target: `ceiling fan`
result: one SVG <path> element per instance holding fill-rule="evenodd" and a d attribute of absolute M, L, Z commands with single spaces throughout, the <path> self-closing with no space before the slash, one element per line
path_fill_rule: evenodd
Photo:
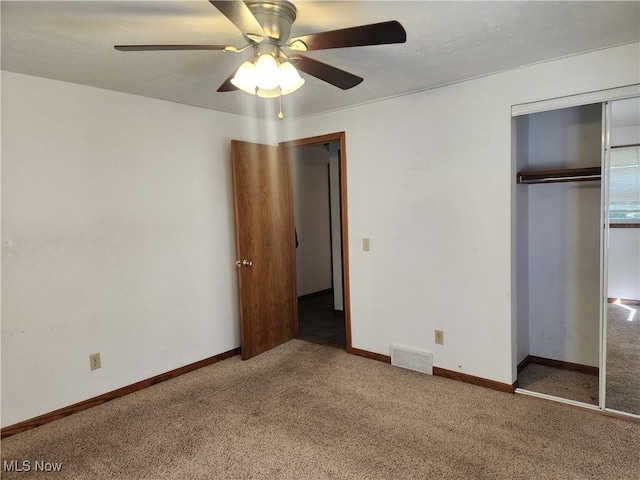
<path fill-rule="evenodd" d="M 116 45 L 115 49 L 122 51 L 203 50 L 217 50 L 237 53 L 253 48 L 253 57 L 245 62 L 218 88 L 218 92 L 241 90 L 251 94 L 267 98 L 282 96 L 297 90 L 304 82 L 296 70 L 299 70 L 344 90 L 351 88 L 362 82 L 363 78 L 327 64 L 299 54 L 308 51 L 349 47 L 401 43 L 406 42 L 406 32 L 398 21 L 390 21 L 335 30 L 289 38 L 291 26 L 296 19 L 297 9 L 291 2 L 284 0 L 210 0 L 211 4 L 230 20 L 242 33 L 248 44 L 240 48 L 226 45 Z"/>

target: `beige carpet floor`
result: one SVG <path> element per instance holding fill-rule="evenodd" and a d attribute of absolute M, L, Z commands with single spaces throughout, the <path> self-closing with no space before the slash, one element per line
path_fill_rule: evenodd
<path fill-rule="evenodd" d="M 606 407 L 612 409 L 640 415 L 640 307 L 632 307 L 637 311 L 633 312 L 623 307 L 610 303 L 607 308 L 608 325 L 607 332 Z M 599 405 L 599 380 L 597 376 L 529 363 L 518 375 L 519 386 L 524 389 L 594 405 Z"/>
<path fill-rule="evenodd" d="M 640 479 L 640 424 L 534 398 L 504 393 L 439 377 L 432 377 L 352 355 L 340 350 L 295 340 L 246 362 L 235 357 L 38 428 L 2 440 L 2 460 L 63 462 L 61 473 L 4 473 L 2 478 L 93 479 L 555 479 Z"/>
<path fill-rule="evenodd" d="M 606 405 L 610 408 L 640 415 L 640 306 L 631 305 L 635 312 L 614 304 L 608 304 L 608 320 L 607 334 Z"/>
<path fill-rule="evenodd" d="M 519 387 L 527 390 L 572 400 L 593 405 L 599 405 L 599 376 L 531 363 L 524 368 L 518 375 Z"/>

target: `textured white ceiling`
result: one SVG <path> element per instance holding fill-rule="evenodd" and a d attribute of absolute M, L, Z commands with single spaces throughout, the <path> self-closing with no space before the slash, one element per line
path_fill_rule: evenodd
<path fill-rule="evenodd" d="M 343 91 L 305 74 L 306 84 L 298 91 L 284 98 L 285 113 L 289 119 L 412 92 L 551 59 L 640 40 L 640 1 L 531 2 L 379 1 L 339 2 L 295 0 L 298 15 L 290 34 L 294 36 L 389 20 L 399 20 L 407 30 L 407 44 L 360 47 L 311 52 L 306 55 L 364 77 L 364 82 L 351 90 Z M 232 54 L 218 51 L 118 52 L 112 48 L 117 44 L 223 44 L 243 46 L 243 37 L 233 24 L 206 0 L 186 1 L 31 1 L 1 2 L 2 69 L 193 105 L 243 115 L 262 116 L 271 113 L 270 100 L 260 99 L 241 92 L 217 93 L 216 89 L 251 53 Z"/>

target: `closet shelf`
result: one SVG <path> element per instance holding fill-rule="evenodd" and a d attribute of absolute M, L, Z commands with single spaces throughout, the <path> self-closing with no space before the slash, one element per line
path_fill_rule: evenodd
<path fill-rule="evenodd" d="M 517 184 L 526 184 L 549 183 L 584 181 L 597 181 L 601 179 L 601 167 L 588 167 L 567 169 L 545 170 L 522 172 L 518 172 L 516 180 Z"/>

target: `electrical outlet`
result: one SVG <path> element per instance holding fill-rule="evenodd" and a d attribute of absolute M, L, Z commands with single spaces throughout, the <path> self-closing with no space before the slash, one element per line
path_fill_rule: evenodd
<path fill-rule="evenodd" d="M 101 364 L 100 353 L 94 353 L 96 354 L 92 354 L 89 356 L 90 360 L 90 366 L 91 370 L 93 370 L 101 368 Z"/>
<path fill-rule="evenodd" d="M 370 251 L 370 242 L 369 238 L 363 238 L 362 242 L 363 244 L 363 251 Z"/>
<path fill-rule="evenodd" d="M 435 343 L 440 345 L 444 345 L 444 332 L 441 330 L 435 330 Z"/>

